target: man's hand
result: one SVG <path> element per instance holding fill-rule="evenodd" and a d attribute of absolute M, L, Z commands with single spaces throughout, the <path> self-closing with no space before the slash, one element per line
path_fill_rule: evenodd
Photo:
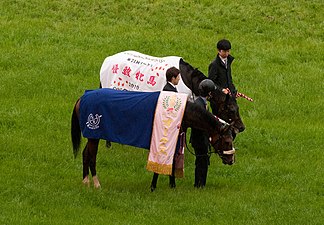
<path fill-rule="evenodd" d="M 225 94 L 229 94 L 230 92 L 230 91 L 227 87 L 226 89 L 222 89 L 222 92 Z"/>

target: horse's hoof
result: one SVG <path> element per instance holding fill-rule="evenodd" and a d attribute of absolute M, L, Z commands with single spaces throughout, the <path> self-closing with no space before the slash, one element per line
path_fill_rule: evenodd
<path fill-rule="evenodd" d="M 106 141 L 106 146 L 107 148 L 111 148 L 111 142 L 110 141 Z"/>
<path fill-rule="evenodd" d="M 151 192 L 155 192 L 153 191 L 157 188 L 152 186 L 150 188 Z"/>
<path fill-rule="evenodd" d="M 93 176 L 93 180 L 94 186 L 96 189 L 100 189 L 101 187 L 99 180 L 97 176 Z"/>
<path fill-rule="evenodd" d="M 194 187 L 198 189 L 203 189 L 205 186 L 206 185 L 198 184 L 194 184 Z"/>
<path fill-rule="evenodd" d="M 82 182 L 83 184 L 84 185 L 88 187 L 90 187 L 90 182 L 88 178 L 84 178 Z"/>
<path fill-rule="evenodd" d="M 176 188 L 176 184 L 169 184 L 170 188 Z"/>
<path fill-rule="evenodd" d="M 101 189 L 101 185 L 99 184 L 95 185 L 94 183 L 94 187 L 97 189 Z"/>

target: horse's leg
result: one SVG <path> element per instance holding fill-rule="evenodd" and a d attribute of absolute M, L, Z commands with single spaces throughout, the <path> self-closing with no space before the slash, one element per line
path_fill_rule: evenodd
<path fill-rule="evenodd" d="M 149 188 L 151 188 L 151 192 L 153 192 L 156 188 L 158 178 L 159 174 L 158 173 L 154 173 L 153 178 L 151 183 L 151 187 Z"/>
<path fill-rule="evenodd" d="M 96 174 L 96 158 L 98 149 L 99 139 L 89 139 L 88 144 L 89 156 L 90 160 L 90 169 L 93 179 L 95 189 L 96 188 L 100 188 L 100 183 L 98 178 Z"/>
<path fill-rule="evenodd" d="M 87 148 L 88 144 L 88 142 L 84 149 L 82 154 L 83 156 L 83 182 L 82 180 L 83 184 L 84 184 L 88 186 L 90 185 L 89 176 L 89 160 L 90 162 L 88 147 Z"/>

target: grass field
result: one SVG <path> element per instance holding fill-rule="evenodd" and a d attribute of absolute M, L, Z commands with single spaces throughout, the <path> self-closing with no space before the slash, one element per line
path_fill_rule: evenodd
<path fill-rule="evenodd" d="M 324 100 L 323 86 L 324 76 L 324 4 L 322 0 L 257 1 L 253 0 L 231 1 L 205 0 L 199 1 L 167 0 L 75 1 L 5 0 L 0 2 L 0 172 L 0 224 L 245 224 L 324 224 L 324 168 L 323 164 Z M 82 163 L 80 155 L 74 160 L 70 137 L 70 118 L 75 101 L 87 89 L 96 89 L 99 84 L 99 70 L 105 57 L 124 50 L 136 50 L 146 54 L 157 56 L 178 55 L 207 75 L 207 67 L 216 55 L 215 45 L 220 38 L 228 38 L 232 43 L 232 55 L 236 58 L 232 66 L 234 81 L 239 90 L 255 99 L 254 104 L 239 98 L 240 112 L 247 129 L 234 140 L 237 151 L 237 163 L 231 167 L 222 165 L 219 157 L 212 155 L 206 189 L 200 190 L 194 189 L 194 157 L 186 151 L 185 178 L 177 180 L 177 189 L 169 189 L 167 176 L 160 176 L 156 192 L 151 193 L 149 189 L 152 173 L 145 170 L 147 150 L 114 144 L 112 149 L 106 150 L 102 141 L 98 155 L 97 168 L 102 187 L 100 191 L 82 186 Z"/>

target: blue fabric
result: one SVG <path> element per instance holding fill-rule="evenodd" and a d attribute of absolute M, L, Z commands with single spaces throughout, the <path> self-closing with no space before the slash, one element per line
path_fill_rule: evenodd
<path fill-rule="evenodd" d="M 103 139 L 119 143 L 142 148 L 149 149 L 150 145 L 155 110 L 160 92 L 142 92 L 120 91 L 106 88 L 94 90 L 84 92 L 86 93 L 81 97 L 80 106 L 80 125 L 83 136 L 87 138 Z"/>

